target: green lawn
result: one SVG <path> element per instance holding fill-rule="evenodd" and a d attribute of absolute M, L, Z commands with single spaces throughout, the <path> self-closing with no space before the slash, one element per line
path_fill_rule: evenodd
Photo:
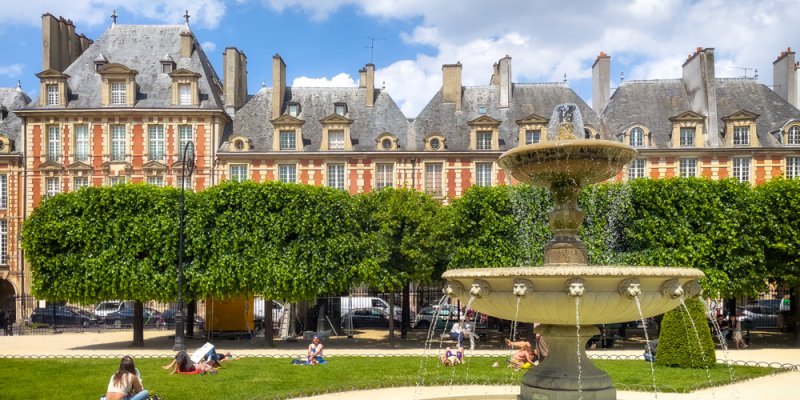
<path fill-rule="evenodd" d="M 518 385 L 523 373 L 506 368 L 491 368 L 492 363 L 499 361 L 502 365 L 502 358 L 477 357 L 469 359 L 467 364 L 454 368 L 438 366 L 435 357 L 405 357 L 331 357 L 329 364 L 315 367 L 290 365 L 290 358 L 247 358 L 229 362 L 215 375 L 170 375 L 159 367 L 168 363 L 169 359 L 137 359 L 136 364 L 140 371 L 146 388 L 166 400 L 181 399 L 203 400 L 236 399 L 273 399 L 357 389 L 396 386 L 467 384 Z M 109 378 L 119 364 L 116 359 L 4 359 L 0 364 L 0 399 L 97 399 L 105 391 Z M 705 370 L 690 370 L 656 367 L 656 378 L 660 391 L 685 392 L 699 388 L 730 383 L 729 370 L 724 367 L 712 368 L 710 383 Z M 644 361 L 595 361 L 597 366 L 609 372 L 619 390 L 652 390 L 650 370 Z M 778 370 L 756 367 L 735 367 L 734 376 L 738 380 L 773 374 Z"/>

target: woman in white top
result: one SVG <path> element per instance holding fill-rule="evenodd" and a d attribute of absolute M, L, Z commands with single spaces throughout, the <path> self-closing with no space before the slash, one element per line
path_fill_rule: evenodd
<path fill-rule="evenodd" d="M 144 400 L 148 398 L 149 392 L 143 389 L 142 385 L 137 373 L 132 357 L 126 355 L 121 359 L 118 371 L 111 376 L 105 398 L 107 400 Z"/>

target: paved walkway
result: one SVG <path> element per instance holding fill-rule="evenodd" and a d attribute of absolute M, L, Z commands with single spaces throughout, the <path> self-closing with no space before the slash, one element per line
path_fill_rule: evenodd
<path fill-rule="evenodd" d="M 174 353 L 171 349 L 173 341 L 165 331 L 145 331 L 145 348 L 130 347 L 132 332 L 120 332 L 102 332 L 64 333 L 48 335 L 0 336 L 0 356 L 117 356 L 122 355 L 171 357 Z M 724 387 L 708 389 L 686 394 L 659 393 L 657 398 L 664 400 L 694 400 L 763 399 L 768 400 L 800 398 L 796 391 L 800 381 L 800 369 L 789 372 L 761 378 Z M 510 386 L 454 386 L 450 387 L 416 387 L 383 389 L 315 396 L 306 399 L 321 400 L 345 399 L 352 400 L 397 399 L 424 399 L 452 397 L 482 399 L 515 399 L 519 388 Z M 397 341 L 398 349 L 387 349 L 386 339 L 382 337 L 359 337 L 354 339 L 334 338 L 326 341 L 326 351 L 330 356 L 343 355 L 395 354 L 402 355 L 424 354 L 417 341 Z M 218 348 L 243 355 L 266 356 L 286 356 L 303 354 L 307 344 L 303 341 L 294 343 L 276 341 L 274 348 L 265 347 L 259 341 L 218 339 L 214 341 Z M 800 364 L 800 349 L 780 347 L 758 349 L 732 350 L 728 352 L 727 359 L 735 361 L 760 362 L 771 362 L 783 364 Z M 654 393 L 620 391 L 617 398 L 624 400 L 655 399 Z M 642 350 L 603 350 L 589 351 L 589 355 L 640 355 Z M 508 350 L 492 349 L 486 346 L 471 353 L 478 355 L 508 354 Z M 204 339 L 187 339 L 187 348 L 195 348 L 204 344 Z M 718 358 L 724 359 L 725 355 L 718 351 Z M 438 346 L 428 354 L 438 352 Z"/>

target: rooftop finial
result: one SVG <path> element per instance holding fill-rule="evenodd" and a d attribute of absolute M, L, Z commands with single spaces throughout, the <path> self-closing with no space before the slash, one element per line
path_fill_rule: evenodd
<path fill-rule="evenodd" d="M 624 82 L 625 79 L 624 72 L 623 70 L 620 74 L 620 82 Z"/>
<path fill-rule="evenodd" d="M 184 15 L 183 17 L 185 21 L 185 23 L 188 27 L 190 16 L 188 12 L 188 10 L 186 10 Z"/>
<path fill-rule="evenodd" d="M 262 88 L 266 88 L 266 83 L 265 79 L 262 78 L 261 85 Z"/>
<path fill-rule="evenodd" d="M 564 83 L 567 83 L 567 75 L 568 74 L 564 73 L 563 80 Z"/>
<path fill-rule="evenodd" d="M 117 21 L 118 15 L 115 9 L 112 12 L 111 17 L 112 21 L 112 25 L 116 25 Z"/>
<path fill-rule="evenodd" d="M 21 84 L 21 80 L 18 80 L 17 83 L 17 89 L 20 90 L 22 89 Z"/>
<path fill-rule="evenodd" d="M 386 86 L 386 81 L 384 80 L 383 79 L 382 84 L 381 90 L 385 90 Z"/>

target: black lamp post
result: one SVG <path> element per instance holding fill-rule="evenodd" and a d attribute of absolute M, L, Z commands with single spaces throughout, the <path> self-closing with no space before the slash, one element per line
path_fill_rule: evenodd
<path fill-rule="evenodd" d="M 181 160 L 182 161 L 179 204 L 179 237 L 177 279 L 178 307 L 175 314 L 176 324 L 176 331 L 173 351 L 181 351 L 185 350 L 184 335 L 184 315 L 183 311 L 184 307 L 182 296 L 183 255 L 184 245 L 184 229 L 185 225 L 184 218 L 185 211 L 184 202 L 184 196 L 186 177 L 191 178 L 195 164 L 195 154 L 193 142 L 190 141 L 185 145 Z"/>

